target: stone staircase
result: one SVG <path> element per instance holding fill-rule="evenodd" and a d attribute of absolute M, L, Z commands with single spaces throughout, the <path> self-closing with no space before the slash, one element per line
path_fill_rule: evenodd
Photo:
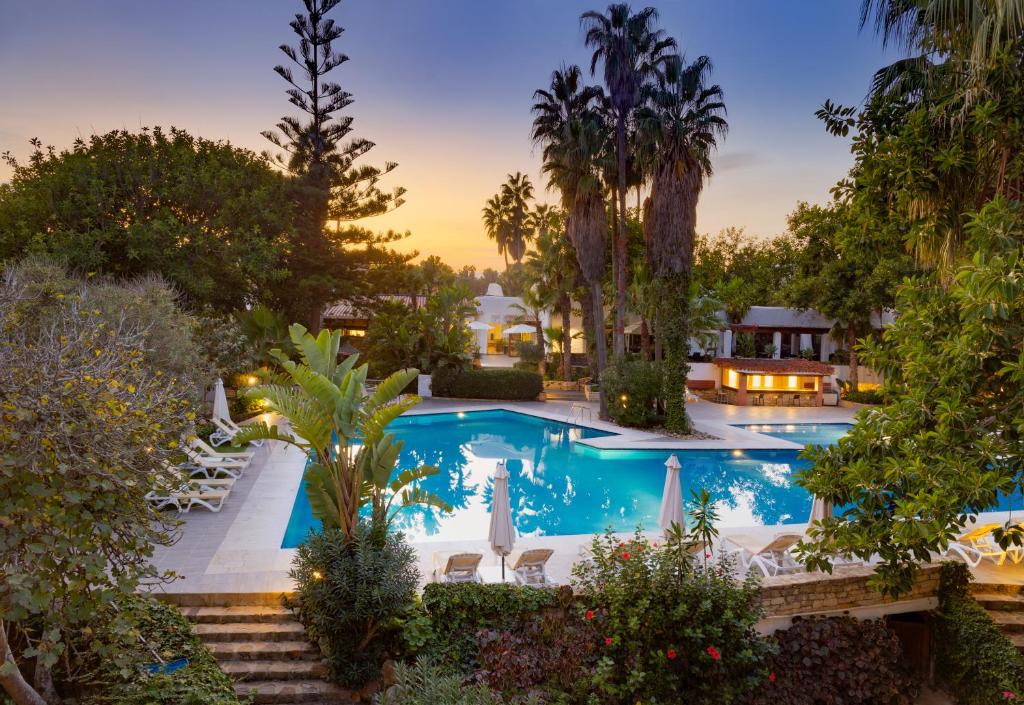
<path fill-rule="evenodd" d="M 230 606 L 183 606 L 178 608 L 192 623 L 195 632 L 211 651 L 224 671 L 235 680 L 235 689 L 240 698 L 252 696 L 255 704 L 293 705 L 304 704 L 334 705 L 353 702 L 354 694 L 324 680 L 326 669 L 316 646 L 307 640 L 303 625 L 296 620 L 290 611 L 281 606 L 264 604 L 248 605 L 234 604 Z"/>
<path fill-rule="evenodd" d="M 1024 652 L 1024 585 L 982 584 L 973 584 L 972 589 L 973 597 L 987 612 L 993 621 L 1008 638 L 1012 641 L 1019 651 Z"/>

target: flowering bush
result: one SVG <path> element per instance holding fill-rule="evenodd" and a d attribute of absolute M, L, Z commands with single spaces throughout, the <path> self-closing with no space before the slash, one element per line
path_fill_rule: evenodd
<path fill-rule="evenodd" d="M 631 540 L 622 544 L 611 535 L 596 538 L 592 544 L 593 560 L 574 567 L 574 582 L 579 592 L 579 612 L 584 621 L 592 625 L 600 654 L 588 685 L 594 696 L 606 703 L 669 702 L 726 704 L 744 700 L 753 689 L 764 686 L 770 674 L 763 664 L 772 649 L 752 628 L 761 615 L 757 602 L 757 585 L 752 581 L 736 582 L 727 562 L 696 558 L 685 534 L 664 543 L 651 543 L 638 532 Z"/>
<path fill-rule="evenodd" d="M 841 693 L 843 703 L 850 705 L 905 705 L 913 701 L 917 688 L 909 669 L 904 663 L 898 638 L 881 621 L 873 620 L 860 621 L 850 617 L 800 619 L 788 629 L 776 632 L 771 638 L 779 648 L 770 663 L 766 687 L 758 688 L 751 699 L 751 705 L 812 705 L 825 702 L 836 702 L 835 695 Z"/>

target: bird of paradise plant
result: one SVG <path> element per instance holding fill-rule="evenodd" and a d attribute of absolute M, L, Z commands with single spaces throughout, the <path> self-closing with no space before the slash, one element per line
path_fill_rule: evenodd
<path fill-rule="evenodd" d="M 452 508 L 438 496 L 419 487 L 418 481 L 438 473 L 438 467 L 426 465 L 394 472 L 403 444 L 385 429 L 394 419 L 418 404 L 421 398 L 401 392 L 419 373 L 414 369 L 399 370 L 382 381 L 371 393 L 366 390 L 367 364 L 356 367 L 357 355 L 338 362 L 341 331 L 323 330 L 314 338 L 301 323 L 289 326 L 289 335 L 301 360 L 297 363 L 279 350 L 270 351 L 283 372 L 269 376 L 265 384 L 251 388 L 246 394 L 264 400 L 265 408 L 288 419 L 290 432 L 262 421 L 246 427 L 234 442 L 241 443 L 259 439 L 276 440 L 304 449 L 310 460 L 305 471 L 306 490 L 314 516 L 322 521 L 325 528 L 339 528 L 346 537 L 354 536 L 362 507 L 369 506 L 372 526 L 384 536 L 395 514 L 403 507 L 426 504 L 448 512 Z"/>

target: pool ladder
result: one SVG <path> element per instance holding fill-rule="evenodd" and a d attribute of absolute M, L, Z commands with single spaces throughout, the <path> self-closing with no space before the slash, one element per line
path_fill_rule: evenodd
<path fill-rule="evenodd" d="M 569 416 L 567 418 L 567 423 L 580 423 L 584 420 L 584 416 L 588 421 L 593 421 L 592 410 L 589 405 L 577 403 L 573 403 L 571 407 Z"/>

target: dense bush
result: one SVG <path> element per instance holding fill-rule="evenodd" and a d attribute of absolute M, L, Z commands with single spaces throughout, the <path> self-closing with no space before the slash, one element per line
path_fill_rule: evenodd
<path fill-rule="evenodd" d="M 537 372 L 539 368 L 538 363 L 530 361 L 523 360 L 519 360 L 513 363 L 513 368 L 519 370 L 524 370 L 533 372 Z"/>
<path fill-rule="evenodd" d="M 658 363 L 637 359 L 616 357 L 602 373 L 601 382 L 607 393 L 609 414 L 614 421 L 625 426 L 644 428 L 660 424 L 664 419 L 662 398 L 663 380 L 661 367 Z"/>
<path fill-rule="evenodd" d="M 842 392 L 842 399 L 851 402 L 865 404 L 882 404 L 884 401 L 881 389 L 855 391 L 851 390 Z"/>
<path fill-rule="evenodd" d="M 398 664 L 395 669 L 395 684 L 375 698 L 375 705 L 502 705 L 506 702 L 501 695 L 490 690 L 484 685 L 468 685 L 464 683 L 462 677 L 445 670 L 434 660 L 427 658 L 419 660 L 415 665 Z M 536 700 L 529 698 L 524 701 L 516 700 L 523 705 L 536 705 Z"/>
<path fill-rule="evenodd" d="M 706 563 L 706 559 L 694 559 L 684 536 L 660 545 L 648 541 L 638 532 L 631 542 L 620 543 L 611 535 L 595 538 L 592 547 L 593 561 L 577 564 L 573 571 L 582 617 L 594 625 L 601 655 L 587 687 L 600 702 L 628 704 L 646 702 L 724 705 L 745 700 L 754 689 L 765 686 L 769 674 L 763 663 L 771 648 L 753 629 L 761 615 L 755 581 L 737 583 L 727 562 Z"/>
<path fill-rule="evenodd" d="M 935 616 L 936 671 L 956 696 L 961 705 L 988 705 L 1024 697 L 1024 658 L 1009 639 L 995 625 L 984 610 L 970 595 L 968 589 L 970 573 L 964 564 L 948 563 L 943 566 L 939 597 L 940 604 Z"/>
<path fill-rule="evenodd" d="M 859 621 L 850 617 L 803 618 L 788 629 L 776 632 L 770 639 L 777 647 L 777 652 L 770 660 L 770 673 L 764 685 L 756 690 L 751 700 L 752 705 L 812 705 L 825 702 L 839 702 L 835 696 L 841 693 L 844 705 L 905 705 L 913 702 L 917 686 L 903 661 L 901 648 L 897 636 L 878 620 Z"/>
<path fill-rule="evenodd" d="M 558 604 L 559 593 L 551 590 L 502 584 L 487 584 L 465 583 L 461 584 L 431 583 L 425 587 L 417 615 L 406 623 L 403 634 L 408 650 L 417 654 L 433 657 L 467 674 L 472 672 L 478 664 L 477 634 L 482 630 L 509 630 L 518 628 L 531 615 Z"/>
<path fill-rule="evenodd" d="M 484 630 L 478 634 L 480 670 L 476 674 L 477 678 L 495 690 L 510 693 L 542 693 L 575 701 L 585 701 L 589 676 L 600 655 L 599 639 L 592 620 L 588 620 L 576 610 L 564 611 L 550 611 L 530 618 L 513 630 Z"/>
<path fill-rule="evenodd" d="M 340 530 L 332 528 L 310 533 L 305 542 L 299 546 L 290 575 L 297 583 L 296 595 L 298 611 L 310 637 L 318 644 L 325 657 L 331 679 L 349 686 L 360 686 L 376 676 L 384 658 L 388 637 L 397 632 L 401 620 L 413 609 L 419 578 L 414 551 L 400 534 L 388 534 L 384 540 L 365 523 L 360 523 L 350 542 Z"/>
<path fill-rule="evenodd" d="M 138 630 L 147 643 L 165 660 L 186 657 L 190 663 L 187 667 L 172 674 L 149 675 L 140 668 L 142 664 L 155 662 L 153 655 L 146 646 L 133 639 L 127 640 L 121 648 L 133 663 L 134 667 L 122 670 L 115 669 L 110 661 L 100 662 L 99 672 L 92 677 L 98 682 L 90 688 L 90 694 L 80 700 L 81 705 L 237 705 L 232 680 L 221 671 L 215 659 L 203 643 L 194 635 L 188 622 L 176 608 L 148 599 L 136 598 L 131 608 L 138 616 Z"/>
<path fill-rule="evenodd" d="M 432 394 L 436 396 L 481 399 L 510 400 L 534 400 L 543 389 L 543 379 L 539 373 L 527 370 L 498 368 L 480 369 L 458 369 L 446 368 L 435 370 L 432 379 Z"/>

